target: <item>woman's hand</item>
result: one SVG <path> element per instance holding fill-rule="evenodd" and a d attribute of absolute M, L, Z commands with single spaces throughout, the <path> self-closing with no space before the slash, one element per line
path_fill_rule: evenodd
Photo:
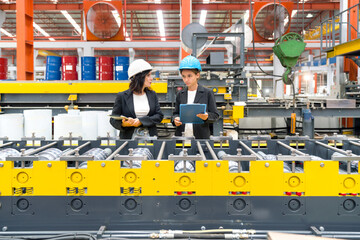
<path fill-rule="evenodd" d="M 135 120 L 136 119 L 130 118 L 125 118 L 127 119 L 123 119 L 122 122 L 122 126 L 125 127 L 132 127 Z"/>
<path fill-rule="evenodd" d="M 183 124 L 181 123 L 183 122 L 181 122 L 179 117 L 176 117 L 174 120 L 175 127 L 176 125 L 177 127 Z"/>
<path fill-rule="evenodd" d="M 137 117 L 135 120 L 134 118 L 134 121 L 132 125 L 133 127 L 137 127 L 141 126 L 142 123 L 141 122 Z"/>
<path fill-rule="evenodd" d="M 128 119 L 123 119 L 122 122 L 122 126 L 125 127 L 137 127 L 141 126 L 142 123 L 141 123 L 139 119 L 127 118 Z"/>
<path fill-rule="evenodd" d="M 205 121 L 208 119 L 208 113 L 204 113 L 202 114 L 197 114 L 196 116 L 200 118 Z"/>

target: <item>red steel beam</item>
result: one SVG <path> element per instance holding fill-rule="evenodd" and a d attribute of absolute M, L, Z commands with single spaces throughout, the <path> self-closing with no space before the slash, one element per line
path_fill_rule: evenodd
<path fill-rule="evenodd" d="M 189 24 L 191 23 L 192 19 L 192 0 L 180 0 L 181 6 L 181 12 L 180 10 L 181 20 L 180 19 L 181 24 L 180 25 L 181 31 Z M 181 59 L 182 59 L 190 54 L 189 53 L 185 51 L 185 50 L 182 46 L 181 51 Z"/>
<path fill-rule="evenodd" d="M 210 4 L 193 4 L 192 7 L 193 10 L 220 10 L 224 11 L 231 10 L 249 10 L 249 3 L 228 4 L 216 3 L 212 3 Z M 179 11 L 180 9 L 180 4 L 126 4 L 127 11 L 154 11 L 159 10 L 172 11 L 170 10 Z M 81 3 L 75 3 L 73 4 L 70 3 L 66 4 L 34 4 L 34 11 L 48 11 L 71 10 L 83 10 L 83 7 Z M 340 4 L 335 2 L 313 3 L 309 2 L 304 4 L 304 10 L 337 10 L 340 8 Z M 16 10 L 15 4 L 0 4 L 0 10 Z"/>

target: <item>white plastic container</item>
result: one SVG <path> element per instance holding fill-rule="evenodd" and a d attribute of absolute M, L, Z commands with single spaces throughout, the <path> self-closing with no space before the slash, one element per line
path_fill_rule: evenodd
<path fill-rule="evenodd" d="M 98 136 L 103 137 L 108 137 L 108 132 L 111 138 L 117 136 L 116 133 L 116 129 L 112 127 L 112 126 L 110 123 L 110 119 L 109 115 L 111 114 L 111 111 L 108 111 L 104 112 L 100 112 L 98 115 Z"/>
<path fill-rule="evenodd" d="M 24 119 L 23 114 L 2 114 L 4 115 L 0 115 L 0 132 L 1 136 L 0 137 L 8 137 L 9 140 L 21 140 L 22 137 L 24 137 Z"/>
<path fill-rule="evenodd" d="M 69 137 L 70 132 L 72 133 L 72 137 L 80 137 L 82 134 L 82 116 L 80 115 L 75 115 L 61 114 L 59 115 L 54 117 L 54 139 L 58 141 L 60 137 Z"/>
<path fill-rule="evenodd" d="M 51 140 L 52 138 L 52 110 L 44 109 L 45 110 L 40 109 L 38 110 L 25 110 L 23 111 L 24 115 L 24 133 L 25 137 L 32 137 L 34 132 L 36 138 L 37 137 L 45 137 L 46 140 Z"/>
<path fill-rule="evenodd" d="M 79 113 L 82 117 L 82 136 L 83 140 L 96 140 L 98 136 L 98 115 L 102 112 L 98 111 L 83 111 Z"/>

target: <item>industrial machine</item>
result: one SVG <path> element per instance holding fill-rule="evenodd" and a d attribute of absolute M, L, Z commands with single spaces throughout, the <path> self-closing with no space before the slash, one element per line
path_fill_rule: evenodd
<path fill-rule="evenodd" d="M 352 237 L 359 237 L 358 225 L 359 219 L 359 177 L 358 162 L 360 158 L 359 139 L 348 139 L 342 136 L 327 137 L 320 140 L 313 140 L 306 137 L 294 136 L 281 140 L 272 140 L 267 136 L 255 136 L 235 141 L 220 135 L 209 140 L 197 140 L 181 137 L 165 140 L 143 137 L 128 141 L 111 139 L 94 141 L 84 141 L 66 138 L 59 141 L 42 141 L 40 146 L 34 146 L 31 141 L 4 141 L 0 147 L 0 204 L 1 237 L 14 236 L 53 237 L 65 234 L 70 238 L 78 234 L 84 239 L 149 238 L 215 238 L 219 239 L 266 238 L 266 232 L 276 230 L 321 236 L 340 237 L 350 231 Z M 191 145 L 183 144 L 190 139 Z"/>

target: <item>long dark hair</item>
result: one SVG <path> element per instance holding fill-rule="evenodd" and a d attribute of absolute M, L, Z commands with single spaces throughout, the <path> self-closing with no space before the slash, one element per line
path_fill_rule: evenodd
<path fill-rule="evenodd" d="M 131 92 L 140 93 L 142 92 L 142 89 L 144 85 L 146 75 L 151 72 L 151 70 L 147 70 L 137 74 L 129 79 L 131 80 L 129 87 L 129 88 Z"/>

